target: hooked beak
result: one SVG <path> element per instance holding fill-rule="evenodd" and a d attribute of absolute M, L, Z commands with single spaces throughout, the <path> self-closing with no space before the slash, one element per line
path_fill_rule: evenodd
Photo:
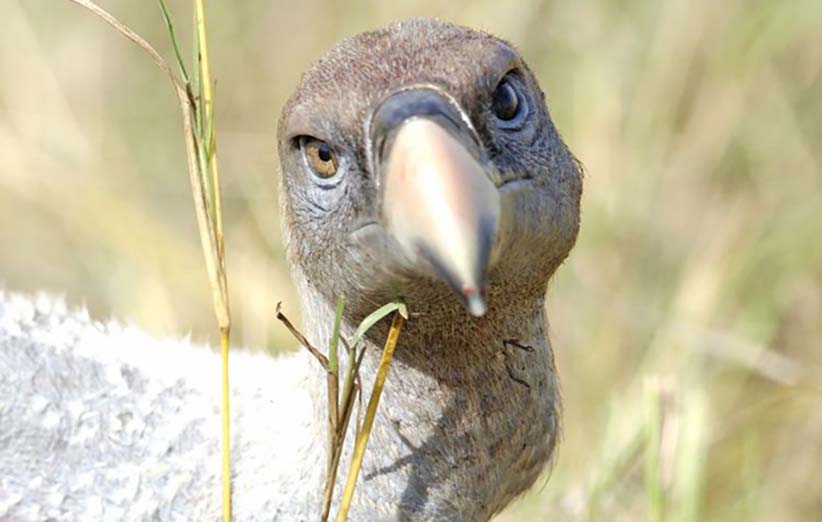
<path fill-rule="evenodd" d="M 423 257 L 460 297 L 467 309 L 473 316 L 480 317 L 486 312 L 485 291 L 489 259 L 498 234 L 501 202 L 497 185 L 478 159 L 481 149 L 475 133 L 469 129 L 458 109 L 443 96 L 432 89 L 420 88 L 398 92 L 386 99 L 376 111 L 372 120 L 371 135 L 375 162 L 381 174 L 382 197 L 382 217 L 385 226 L 411 259 Z"/>

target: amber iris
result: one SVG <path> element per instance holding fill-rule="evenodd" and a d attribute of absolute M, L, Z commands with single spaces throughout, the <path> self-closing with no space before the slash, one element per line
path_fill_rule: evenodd
<path fill-rule="evenodd" d="M 337 157 L 332 148 L 324 141 L 313 138 L 304 138 L 302 147 L 304 155 L 309 166 L 316 175 L 322 178 L 328 178 L 332 177 L 336 174 L 338 167 Z"/>

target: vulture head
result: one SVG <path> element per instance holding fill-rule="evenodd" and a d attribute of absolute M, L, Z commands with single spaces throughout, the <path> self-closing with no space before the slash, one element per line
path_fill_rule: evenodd
<path fill-rule="evenodd" d="M 279 124 L 279 154 L 282 167 L 282 212 L 288 255 L 296 276 L 330 302 L 344 294 L 350 314 L 363 316 L 390 299 L 405 297 L 412 312 L 443 317 L 469 313 L 477 318 L 520 299 L 543 298 L 548 279 L 573 246 L 578 231 L 581 170 L 551 121 L 544 95 L 534 75 L 513 46 L 494 36 L 441 21 L 411 20 L 343 40 L 311 67 L 286 105 Z"/>

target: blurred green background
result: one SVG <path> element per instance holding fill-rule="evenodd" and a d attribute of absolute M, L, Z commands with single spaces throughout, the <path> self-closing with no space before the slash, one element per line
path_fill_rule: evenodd
<path fill-rule="evenodd" d="M 577 247 L 550 287 L 548 308 L 564 393 L 564 436 L 551 478 L 502 514 L 498 520 L 822 520 L 822 89 L 822 1 L 640 1 L 563 2 L 297 1 L 210 2 L 208 15 L 225 204 L 228 268 L 237 344 L 281 351 L 294 344 L 272 315 L 278 300 L 296 317 L 297 304 L 283 258 L 278 222 L 275 132 L 279 109 L 306 67 L 339 38 L 409 16 L 436 16 L 500 34 L 519 47 L 544 86 L 555 122 L 587 170 L 581 233 Z M 130 321 L 155 334 L 213 339 L 214 318 L 195 225 L 176 100 L 166 79 L 140 50 L 81 8 L 59 0 L 3 1 L 0 36 L 0 286 L 12 291 L 64 293 L 71 304 L 87 304 L 95 317 Z M 160 12 L 154 2 L 118 0 L 100 3 L 172 58 Z M 182 41 L 189 42 L 189 2 L 171 2 Z"/>

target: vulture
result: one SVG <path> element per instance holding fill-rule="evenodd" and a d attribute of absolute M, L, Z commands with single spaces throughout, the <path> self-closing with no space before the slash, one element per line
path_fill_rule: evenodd
<path fill-rule="evenodd" d="M 487 521 L 530 487 L 550 462 L 559 435 L 560 391 L 544 306 L 548 281 L 573 247 L 578 232 L 582 169 L 553 124 L 535 76 L 512 44 L 489 34 L 438 20 L 414 19 L 340 41 L 306 72 L 282 111 L 277 133 L 281 176 L 280 210 L 288 260 L 300 300 L 306 337 L 317 347 L 326 346 L 332 332 L 337 296 L 346 297 L 342 334 L 351 335 L 361 320 L 387 301 L 403 298 L 411 315 L 402 332 L 369 442 L 349 521 Z M 219 355 L 187 341 L 154 340 L 132 327 L 100 323 L 52 298 L 0 295 L 0 520 L 218 520 L 220 512 Z M 232 356 L 233 517 L 239 521 L 316 521 L 321 511 L 325 471 L 327 407 L 324 370 L 304 351 L 278 357 L 240 350 Z M 368 332 L 360 374 L 368 397 L 388 328 L 385 320 Z M 338 470 L 338 493 L 347 473 L 347 455 Z"/>

